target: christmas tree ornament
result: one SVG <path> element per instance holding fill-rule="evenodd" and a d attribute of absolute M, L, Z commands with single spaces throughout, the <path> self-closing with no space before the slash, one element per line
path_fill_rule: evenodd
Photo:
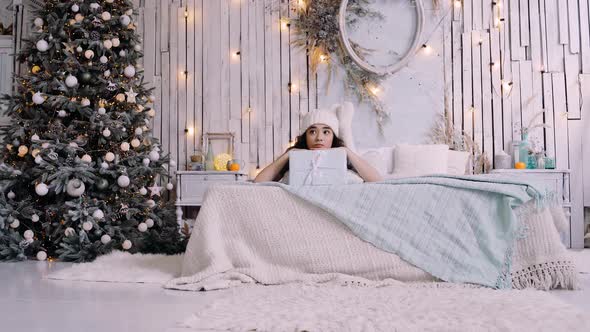
<path fill-rule="evenodd" d="M 116 95 L 115 99 L 119 102 L 124 102 L 126 98 L 124 94 L 122 93 L 120 93 Z"/>
<path fill-rule="evenodd" d="M 141 45 L 135 45 L 134 48 L 134 50 L 138 52 L 141 51 Z"/>
<path fill-rule="evenodd" d="M 111 38 L 112 46 L 114 47 L 118 47 L 120 46 L 120 42 L 119 38 L 113 38 L 112 40 Z"/>
<path fill-rule="evenodd" d="M 39 73 L 41 71 L 41 67 L 37 65 L 34 65 L 31 70 L 32 73 L 35 74 Z"/>
<path fill-rule="evenodd" d="M 123 142 L 122 144 L 121 142 L 120 149 L 125 152 L 129 151 L 130 147 L 130 144 L 126 142 Z"/>
<path fill-rule="evenodd" d="M 104 162 L 101 163 L 101 168 L 104 169 L 108 169 L 109 166 L 108 163 Z"/>
<path fill-rule="evenodd" d="M 39 216 L 37 214 L 33 214 L 31 217 L 32 222 L 34 222 L 34 223 L 39 221 Z"/>
<path fill-rule="evenodd" d="M 77 4 L 73 4 L 71 7 L 72 12 L 76 13 L 77 12 L 79 11 L 79 6 Z"/>
<path fill-rule="evenodd" d="M 79 14 L 76 14 L 74 18 L 76 22 L 80 23 L 81 22 L 83 21 L 84 17 L 83 15 L 78 13 Z"/>
<path fill-rule="evenodd" d="M 40 150 L 38 149 L 33 149 L 31 152 L 31 154 L 35 159 L 37 156 L 40 152 Z"/>
<path fill-rule="evenodd" d="M 135 67 L 131 65 L 130 65 L 126 67 L 125 67 L 124 71 L 124 75 L 129 78 L 133 77 L 135 75 L 136 71 L 135 72 Z"/>
<path fill-rule="evenodd" d="M 6 147 L 8 151 L 11 151 L 13 147 L 13 145 L 11 144 L 7 144 Z"/>
<path fill-rule="evenodd" d="M 108 181 L 105 179 L 100 179 L 96 184 L 96 185 L 99 190 L 103 190 L 107 188 L 108 186 Z"/>
<path fill-rule="evenodd" d="M 108 162 L 112 162 L 115 158 L 115 157 L 114 153 L 110 152 L 109 152 L 105 154 L 105 160 Z"/>
<path fill-rule="evenodd" d="M 24 157 L 28 152 L 28 147 L 27 147 L 23 145 L 18 148 L 18 156 L 20 157 Z"/>
<path fill-rule="evenodd" d="M 14 199 L 16 196 L 14 192 L 13 191 L 9 191 L 7 195 L 8 199 Z"/>
<path fill-rule="evenodd" d="M 159 187 L 155 182 L 154 185 L 152 187 L 148 187 L 148 188 L 150 191 L 150 197 L 156 196 L 160 196 L 161 194 L 161 189 L 163 188 Z"/>
<path fill-rule="evenodd" d="M 125 175 L 122 175 L 118 177 L 117 182 L 118 186 L 123 188 L 128 187 L 130 183 L 130 181 L 129 177 Z"/>
<path fill-rule="evenodd" d="M 111 73 L 110 70 L 106 70 L 106 72 L 105 70 L 103 74 L 106 78 L 110 77 Z"/>
<path fill-rule="evenodd" d="M 111 136 L 111 131 L 107 128 L 106 128 L 102 131 L 102 135 L 107 138 Z"/>
<path fill-rule="evenodd" d="M 138 230 L 141 232 L 143 232 L 147 231 L 148 227 L 146 223 L 140 223 L 138 226 Z"/>
<path fill-rule="evenodd" d="M 104 219 L 104 212 L 100 209 L 96 209 L 91 216 L 97 220 L 101 220 Z"/>
<path fill-rule="evenodd" d="M 62 118 L 67 116 L 67 114 L 65 110 L 60 110 L 57 115 Z"/>
<path fill-rule="evenodd" d="M 136 101 L 136 97 L 138 94 L 133 91 L 133 88 L 130 88 L 130 90 L 124 93 L 127 95 L 127 102 L 130 103 L 135 103 Z"/>
<path fill-rule="evenodd" d="M 126 54 L 125 50 L 121 50 L 119 53 L 120 58 L 121 57 L 125 57 L 126 55 Z"/>
<path fill-rule="evenodd" d="M 131 19 L 130 17 L 126 15 L 121 15 L 123 16 L 120 16 L 119 20 L 121 24 L 121 25 L 126 26 L 130 24 L 131 23 Z"/>
<path fill-rule="evenodd" d="M 80 53 L 83 51 L 83 48 L 79 46 L 76 48 L 76 50 L 79 54 Z"/>
<path fill-rule="evenodd" d="M 38 105 L 43 103 L 45 100 L 45 99 L 41 92 L 37 92 L 33 94 L 32 99 L 33 103 Z"/>
<path fill-rule="evenodd" d="M 41 164 L 43 160 L 41 156 L 40 157 L 39 155 L 35 157 L 35 163 L 37 164 Z"/>
<path fill-rule="evenodd" d="M 71 227 L 69 227 L 65 229 L 64 234 L 64 235 L 68 237 L 73 236 L 76 234 L 75 230 Z"/>
<path fill-rule="evenodd" d="M 37 40 L 36 46 L 37 50 L 38 50 L 41 52 L 45 52 L 49 49 L 49 45 L 48 42 L 42 39 L 38 41 Z"/>
<path fill-rule="evenodd" d="M 150 160 L 155 162 L 159 160 L 160 156 L 158 152 L 154 150 L 152 150 L 149 154 L 149 158 Z"/>
<path fill-rule="evenodd" d="M 125 13 L 126 15 L 131 16 L 133 13 L 133 9 L 129 8 L 131 9 L 128 9 Z"/>
<path fill-rule="evenodd" d="M 102 20 L 105 21 L 109 21 L 111 18 L 111 14 L 107 11 L 106 11 L 101 14 L 101 15 Z"/>
<path fill-rule="evenodd" d="M 69 196 L 74 197 L 79 197 L 84 194 L 85 190 L 85 183 L 78 179 L 72 179 L 70 180 L 69 180 L 66 186 L 66 191 Z"/>
<path fill-rule="evenodd" d="M 34 24 L 35 26 L 41 28 L 39 27 L 43 27 L 44 22 L 42 18 L 37 17 L 37 18 L 34 19 Z"/>
<path fill-rule="evenodd" d="M 81 158 L 82 161 L 86 163 L 91 163 L 92 159 L 90 155 L 86 154 L 84 154 Z"/>
<path fill-rule="evenodd" d="M 141 128 L 136 128 L 134 132 L 136 136 L 137 135 L 138 136 L 142 134 L 143 133 L 143 129 Z"/>
<path fill-rule="evenodd" d="M 154 95 L 150 95 L 148 98 L 148 101 L 152 103 L 155 102 L 156 99 Z"/>
<path fill-rule="evenodd" d="M 81 105 L 85 107 L 88 106 L 90 106 L 91 103 L 89 99 L 87 98 L 83 98 L 81 101 Z"/>
<path fill-rule="evenodd" d="M 33 134 L 31 137 L 31 141 L 34 142 L 40 141 L 38 140 L 40 139 L 39 136 L 37 134 Z"/>
<path fill-rule="evenodd" d="M 94 41 L 96 41 L 100 40 L 101 35 L 100 34 L 98 31 L 92 31 L 90 34 L 90 39 Z"/>
<path fill-rule="evenodd" d="M 93 227 L 93 224 L 91 222 L 87 221 L 82 224 L 82 228 L 86 231 L 90 231 Z"/>
<path fill-rule="evenodd" d="M 101 63 L 106 64 L 108 62 L 108 58 L 105 56 L 101 56 L 99 60 Z"/>
<path fill-rule="evenodd" d="M 149 218 L 147 220 L 146 218 L 145 224 L 148 225 L 146 226 L 150 228 L 154 226 L 154 220 L 150 218 Z"/>
<path fill-rule="evenodd" d="M 19 147 L 20 145 L 20 141 L 16 139 L 14 141 L 13 139 L 12 145 L 15 147 Z"/>
<path fill-rule="evenodd" d="M 68 75 L 66 78 L 65 83 L 67 87 L 72 88 L 78 85 L 78 80 L 75 76 L 71 75 Z"/>
<path fill-rule="evenodd" d="M 106 114 L 106 109 L 102 107 L 98 109 L 98 114 L 100 115 L 102 115 Z"/>
<path fill-rule="evenodd" d="M 103 42 L 103 46 L 107 49 L 111 49 L 113 46 L 112 41 L 110 40 L 104 40 Z"/>
<path fill-rule="evenodd" d="M 148 167 L 150 163 L 150 159 L 146 158 L 145 157 L 142 161 L 143 165 L 147 167 Z"/>
<path fill-rule="evenodd" d="M 47 142 L 46 142 L 41 145 L 43 149 L 45 149 L 49 148 L 50 144 Z"/>
<path fill-rule="evenodd" d="M 35 186 L 35 191 L 39 196 L 43 196 L 47 195 L 47 194 L 49 190 L 48 186 L 44 183 L 40 183 Z"/>
<path fill-rule="evenodd" d="M 70 26 L 74 26 L 77 22 L 76 23 L 75 19 L 70 19 L 68 22 Z"/>
<path fill-rule="evenodd" d="M 113 3 L 115 1 L 113 0 L 106 0 L 105 2 L 109 3 Z"/>
<path fill-rule="evenodd" d="M 88 6 L 94 11 L 100 8 L 99 4 L 97 3 L 92 3 Z"/>
<path fill-rule="evenodd" d="M 82 82 L 87 83 L 91 81 L 92 75 L 88 72 L 84 72 L 81 77 L 82 81 Z"/>
<path fill-rule="evenodd" d="M 75 149 L 76 148 L 78 148 L 78 144 L 75 142 L 71 142 L 70 141 L 69 146 Z"/>
<path fill-rule="evenodd" d="M 34 232 L 31 230 L 27 230 L 23 233 L 23 237 L 27 240 L 32 240 L 34 237 Z"/>
<path fill-rule="evenodd" d="M 146 201 L 147 204 L 149 208 L 154 208 L 156 204 L 154 200 L 150 199 Z"/>
<path fill-rule="evenodd" d="M 39 251 L 38 253 L 37 251 L 36 257 L 38 261 L 45 261 L 47 258 L 47 253 L 44 251 Z"/>
<path fill-rule="evenodd" d="M 19 227 L 20 226 L 20 222 L 19 220 L 15 218 L 10 224 L 10 227 L 15 229 Z"/>
<path fill-rule="evenodd" d="M 108 83 L 107 90 L 113 92 L 113 91 L 117 90 L 117 85 L 114 83 L 109 81 Z"/>
<path fill-rule="evenodd" d="M 144 110 L 144 106 L 143 106 L 140 104 L 138 104 L 136 108 L 136 112 L 139 113 L 140 113 Z"/>
<path fill-rule="evenodd" d="M 147 194 L 147 189 L 144 187 L 143 187 L 139 189 L 139 193 L 144 196 Z"/>
<path fill-rule="evenodd" d="M 84 54 L 84 56 L 88 59 L 92 59 L 94 56 L 94 52 L 91 50 L 86 50 Z"/>
<path fill-rule="evenodd" d="M 132 246 L 132 245 L 131 241 L 127 240 L 125 240 L 122 244 L 122 248 L 125 250 L 129 250 Z"/>
<path fill-rule="evenodd" d="M 169 162 L 169 166 L 173 168 L 176 167 L 176 163 L 175 161 L 171 159 Z"/>
<path fill-rule="evenodd" d="M 172 183 L 167 183 L 166 187 L 168 191 L 169 190 L 172 190 L 174 187 Z"/>
<path fill-rule="evenodd" d="M 134 149 L 135 148 L 139 147 L 141 143 L 140 142 L 138 139 L 135 138 L 131 140 L 131 145 Z"/>
<path fill-rule="evenodd" d="M 105 235 L 102 235 L 100 241 L 101 239 L 101 243 L 105 244 L 105 245 L 109 243 L 111 241 L 111 237 L 107 234 L 103 234 Z"/>

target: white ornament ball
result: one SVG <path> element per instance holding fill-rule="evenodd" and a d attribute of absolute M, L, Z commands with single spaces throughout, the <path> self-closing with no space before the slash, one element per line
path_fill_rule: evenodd
<path fill-rule="evenodd" d="M 131 23 L 131 19 L 130 17 L 126 15 L 121 15 L 119 19 L 121 24 L 124 26 L 126 26 L 130 24 Z"/>
<path fill-rule="evenodd" d="M 111 133 L 111 131 L 107 128 L 105 128 L 102 133 L 104 137 L 110 137 Z"/>
<path fill-rule="evenodd" d="M 136 128 L 135 131 L 135 135 L 141 135 L 143 132 L 142 128 Z"/>
<path fill-rule="evenodd" d="M 115 1 L 113 0 L 106 0 L 107 3 L 112 3 Z"/>
<path fill-rule="evenodd" d="M 138 139 L 134 138 L 135 139 L 131 140 L 131 145 L 134 149 L 135 148 L 139 147 L 141 143 L 140 142 Z"/>
<path fill-rule="evenodd" d="M 110 40 L 104 40 L 103 42 L 103 46 L 107 49 L 109 49 L 113 47 L 112 41 Z"/>
<path fill-rule="evenodd" d="M 154 109 L 151 109 L 147 112 L 148 116 L 153 117 L 155 117 L 156 114 Z"/>
<path fill-rule="evenodd" d="M 45 261 L 47 258 L 47 253 L 43 251 L 39 251 L 36 255 L 37 260 L 40 261 Z"/>
<path fill-rule="evenodd" d="M 79 54 L 80 53 L 83 51 L 83 48 L 79 46 L 76 48 L 76 50 Z"/>
<path fill-rule="evenodd" d="M 104 162 L 101 163 L 101 168 L 103 169 L 107 169 L 109 167 L 108 163 Z"/>
<path fill-rule="evenodd" d="M 38 27 L 42 27 L 44 23 L 43 19 L 38 17 L 39 18 L 35 18 L 34 23 L 35 26 Z"/>
<path fill-rule="evenodd" d="M 140 50 L 141 52 L 141 45 L 135 45 L 134 48 L 134 50 L 139 52 Z"/>
<path fill-rule="evenodd" d="M 85 231 L 89 231 L 93 228 L 93 224 L 91 222 L 87 221 L 85 222 L 84 222 L 82 226 Z"/>
<path fill-rule="evenodd" d="M 131 65 L 130 65 L 126 67 L 125 67 L 124 71 L 124 75 L 129 78 L 133 77 L 135 75 L 136 71 L 135 72 L 135 67 Z"/>
<path fill-rule="evenodd" d="M 148 227 L 146 223 L 140 223 L 138 226 L 138 230 L 141 232 L 143 232 L 147 231 Z"/>
<path fill-rule="evenodd" d="M 81 105 L 84 106 L 89 106 L 91 103 L 89 99 L 87 98 L 83 98 L 81 101 Z"/>
<path fill-rule="evenodd" d="M 176 167 L 176 163 L 174 159 L 173 161 L 172 158 L 169 162 L 169 166 L 173 168 Z"/>
<path fill-rule="evenodd" d="M 166 186 L 167 190 L 172 190 L 174 187 L 172 183 L 168 183 Z"/>
<path fill-rule="evenodd" d="M 105 11 L 106 12 L 103 12 L 101 16 L 104 21 L 107 21 L 111 19 L 111 14 L 109 12 Z"/>
<path fill-rule="evenodd" d="M 45 100 L 45 99 L 41 93 L 42 92 L 37 92 L 33 95 L 32 100 L 35 104 L 42 104 Z"/>
<path fill-rule="evenodd" d="M 39 220 L 39 216 L 37 214 L 33 214 L 31 217 L 31 220 L 34 222 L 38 222 Z"/>
<path fill-rule="evenodd" d="M 50 144 L 47 142 L 46 142 L 42 144 L 42 148 L 47 149 L 48 148 Z"/>
<path fill-rule="evenodd" d="M 108 62 L 108 58 L 105 56 L 101 56 L 99 60 L 102 64 L 106 64 Z"/>
<path fill-rule="evenodd" d="M 27 146 L 21 145 L 18 149 L 18 154 L 20 157 L 24 157 L 28 152 L 28 150 L 29 150 Z"/>
<path fill-rule="evenodd" d="M 154 162 L 159 160 L 160 156 L 158 152 L 154 150 L 152 150 L 149 154 L 149 159 Z"/>
<path fill-rule="evenodd" d="M 156 100 L 156 97 L 154 95 L 150 95 L 148 98 L 148 101 L 152 103 Z"/>
<path fill-rule="evenodd" d="M 98 114 L 100 115 L 102 115 L 106 114 L 106 109 L 102 107 L 98 109 Z"/>
<path fill-rule="evenodd" d="M 124 188 L 129 186 L 130 182 L 130 181 L 129 177 L 125 175 L 122 175 L 118 177 L 117 182 L 119 186 L 120 187 Z"/>
<path fill-rule="evenodd" d="M 126 142 L 123 142 L 122 144 L 121 142 L 120 149 L 125 152 L 130 150 L 130 144 Z"/>
<path fill-rule="evenodd" d="M 78 13 L 78 14 L 75 15 L 75 21 L 80 23 L 81 22 L 83 21 L 84 17 L 83 15 Z"/>
<path fill-rule="evenodd" d="M 78 12 L 79 10 L 79 6 L 77 4 L 73 4 L 71 7 L 72 12 Z"/>
<path fill-rule="evenodd" d="M 115 158 L 115 157 L 114 153 L 110 152 L 109 152 L 105 154 L 105 160 L 109 162 L 112 162 Z"/>
<path fill-rule="evenodd" d="M 105 234 L 101 236 L 101 241 L 103 244 L 107 244 L 111 241 L 111 237 L 107 234 Z"/>
<path fill-rule="evenodd" d="M 132 246 L 132 245 L 131 241 L 127 240 L 125 240 L 122 244 L 122 248 L 125 250 L 129 250 Z"/>
<path fill-rule="evenodd" d="M 131 16 L 133 13 L 133 9 L 129 8 L 131 9 L 128 9 L 125 13 L 126 15 Z"/>
<path fill-rule="evenodd" d="M 142 195 L 146 195 L 147 193 L 147 189 L 144 187 L 143 187 L 139 189 L 139 193 Z"/>
<path fill-rule="evenodd" d="M 20 221 L 18 219 L 14 219 L 12 223 L 10 225 L 11 228 L 18 228 L 20 225 Z"/>
<path fill-rule="evenodd" d="M 41 156 L 37 155 L 34 160 L 36 164 L 41 164 L 43 160 Z"/>
<path fill-rule="evenodd" d="M 148 225 L 146 226 L 150 228 L 154 226 L 154 220 L 152 219 L 146 219 L 145 224 Z"/>
<path fill-rule="evenodd" d="M 23 233 L 23 237 L 27 240 L 32 240 L 34 236 L 34 232 L 31 230 L 27 230 Z"/>
<path fill-rule="evenodd" d="M 126 52 L 123 50 L 122 49 L 119 53 L 119 56 L 124 57 L 126 56 Z"/>
<path fill-rule="evenodd" d="M 120 45 L 120 41 L 119 38 L 113 38 L 112 40 L 111 38 L 112 46 L 114 47 L 118 47 Z"/>
<path fill-rule="evenodd" d="M 8 198 L 10 199 L 14 199 L 16 196 L 14 192 L 12 191 L 10 191 L 7 195 Z"/>
<path fill-rule="evenodd" d="M 72 88 L 78 85 L 78 80 L 75 76 L 71 75 L 68 75 L 65 81 L 66 86 Z"/>
<path fill-rule="evenodd" d="M 78 146 L 79 145 L 75 142 L 71 142 L 70 141 L 69 146 L 73 148 L 77 148 Z"/>
<path fill-rule="evenodd" d="M 37 134 L 33 134 L 31 137 L 31 141 L 36 142 L 37 140 L 38 142 L 40 138 L 39 137 Z"/>
<path fill-rule="evenodd" d="M 92 162 L 92 159 L 90 155 L 86 154 L 82 156 L 81 159 L 83 162 L 90 163 Z"/>
<path fill-rule="evenodd" d="M 94 52 L 91 50 L 86 50 L 84 54 L 87 59 L 91 59 L 94 58 Z"/>
<path fill-rule="evenodd" d="M 95 219 L 100 220 L 104 219 L 104 212 L 102 210 L 98 209 L 94 211 L 92 215 Z"/>
<path fill-rule="evenodd" d="M 35 186 L 35 191 L 39 196 L 43 196 L 47 195 L 47 194 L 49 190 L 48 186 L 44 183 L 40 183 Z"/>
<path fill-rule="evenodd" d="M 91 2 L 90 7 L 92 10 L 96 10 L 100 7 L 99 6 L 97 3 L 92 3 Z"/>
<path fill-rule="evenodd" d="M 150 163 L 150 159 L 146 158 L 145 157 L 142 161 L 143 165 L 147 167 L 147 165 L 148 167 Z"/>
<path fill-rule="evenodd" d="M 73 236 L 77 233 L 76 232 L 73 228 L 69 227 L 64 231 L 65 236 L 69 236 L 67 237 Z"/>
<path fill-rule="evenodd" d="M 124 102 L 126 98 L 125 95 L 126 94 L 120 93 L 116 95 L 115 99 L 119 102 Z"/>
<path fill-rule="evenodd" d="M 49 49 L 49 45 L 48 42 L 42 39 L 38 41 L 37 40 L 36 47 L 40 52 L 44 52 L 48 50 Z"/>
<path fill-rule="evenodd" d="M 66 186 L 66 190 L 67 194 L 73 197 L 79 197 L 84 193 L 85 189 L 85 183 L 78 179 L 71 179 L 73 180 L 69 180 Z"/>
<path fill-rule="evenodd" d="M 57 117 L 62 117 L 62 118 L 67 116 L 67 114 L 65 110 L 60 110 L 57 115 L 59 116 Z"/>
<path fill-rule="evenodd" d="M 146 201 L 146 202 L 150 208 L 156 207 L 155 206 L 156 204 L 154 200 L 150 199 Z"/>

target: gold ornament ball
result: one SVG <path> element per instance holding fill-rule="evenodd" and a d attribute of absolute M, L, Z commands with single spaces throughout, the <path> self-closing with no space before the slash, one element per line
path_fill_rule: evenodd
<path fill-rule="evenodd" d="M 33 69 L 31 70 L 33 74 L 36 74 L 40 72 L 41 71 L 41 67 L 37 65 L 35 65 L 31 68 Z"/>
<path fill-rule="evenodd" d="M 118 95 L 117 93 L 116 100 L 119 102 L 124 102 L 126 99 L 124 94 L 120 93 Z"/>
<path fill-rule="evenodd" d="M 28 152 L 29 151 L 27 146 L 21 145 L 18 150 L 18 153 L 19 157 L 24 157 Z"/>

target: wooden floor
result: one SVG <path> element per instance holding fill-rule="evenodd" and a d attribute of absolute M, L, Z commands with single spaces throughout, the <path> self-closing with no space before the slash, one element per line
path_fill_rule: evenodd
<path fill-rule="evenodd" d="M 42 278 L 50 271 L 67 267 L 70 263 L 24 262 L 20 263 L 0 263 L 0 325 L 0 331 L 20 332 L 25 331 L 87 332 L 112 331 L 178 331 L 174 325 L 199 309 L 198 308 L 217 296 L 224 291 L 202 292 L 187 292 L 166 290 L 154 284 L 126 284 L 46 280 Z M 551 291 L 554 295 L 590 313 L 590 274 L 580 274 L 583 290 L 575 291 Z"/>

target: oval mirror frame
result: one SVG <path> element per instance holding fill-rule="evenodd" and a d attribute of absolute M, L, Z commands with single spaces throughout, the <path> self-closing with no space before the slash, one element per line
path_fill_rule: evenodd
<path fill-rule="evenodd" d="M 381 75 L 394 73 L 404 67 L 415 54 L 421 39 L 422 33 L 424 26 L 424 10 L 422 0 L 414 0 L 417 17 L 417 21 L 416 32 L 410 48 L 398 62 L 390 66 L 378 67 L 371 64 L 364 60 L 354 51 L 346 33 L 346 11 L 348 0 L 342 0 L 339 9 L 339 33 L 340 39 L 345 50 L 357 65 L 366 71 Z"/>

